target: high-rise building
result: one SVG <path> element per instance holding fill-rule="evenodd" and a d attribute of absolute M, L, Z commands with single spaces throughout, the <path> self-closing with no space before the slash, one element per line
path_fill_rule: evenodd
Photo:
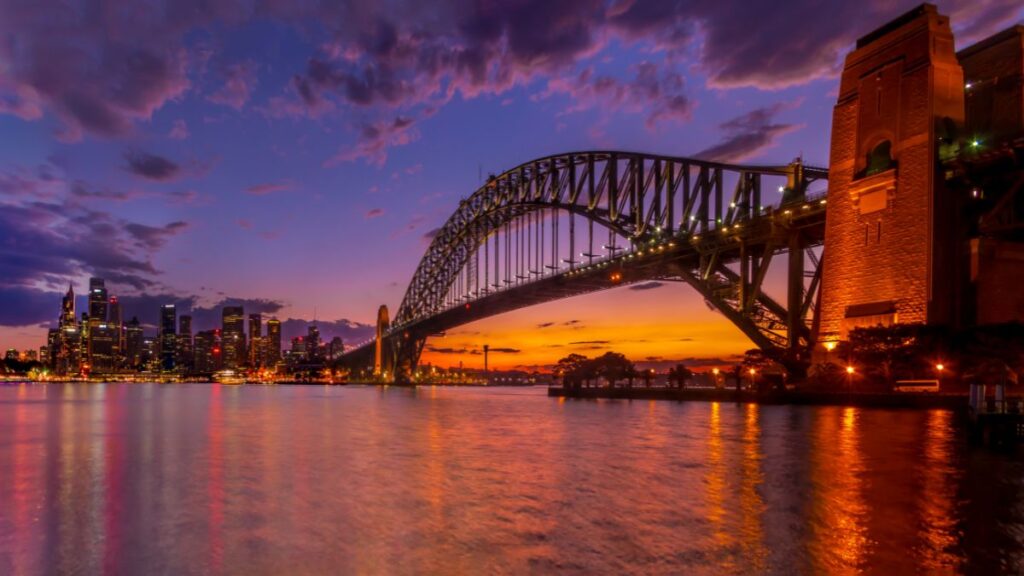
<path fill-rule="evenodd" d="M 74 288 L 69 284 L 69 288 L 63 300 L 56 341 L 51 352 L 54 372 L 59 375 L 77 375 L 80 371 L 81 345 L 81 336 L 76 316 Z"/>
<path fill-rule="evenodd" d="M 343 342 L 341 338 L 335 335 L 331 340 L 328 346 L 328 358 L 333 361 L 341 357 L 344 350 Z"/>
<path fill-rule="evenodd" d="M 125 356 L 126 364 L 129 368 L 138 369 L 143 366 L 143 330 L 137 317 L 133 317 L 131 321 L 129 322 L 125 331 Z"/>
<path fill-rule="evenodd" d="M 288 354 L 288 362 L 291 364 L 299 364 L 305 362 L 307 348 L 305 340 L 302 336 L 292 338 L 290 350 Z"/>
<path fill-rule="evenodd" d="M 262 318 L 260 313 L 253 313 L 249 315 L 249 335 L 248 362 L 251 367 L 258 367 L 263 364 L 263 354 L 264 340 L 262 334 Z"/>
<path fill-rule="evenodd" d="M 176 342 L 176 308 L 174 304 L 164 304 L 161 309 L 161 316 L 159 334 L 159 347 L 160 369 L 163 371 L 173 371 L 175 366 Z"/>
<path fill-rule="evenodd" d="M 92 277 L 89 282 L 89 295 L 88 299 L 89 305 L 89 318 L 95 321 L 102 322 L 106 322 L 108 318 L 108 294 L 105 285 L 104 279 Z"/>
<path fill-rule="evenodd" d="M 223 368 L 228 369 L 237 369 L 244 364 L 246 350 L 244 328 L 244 309 L 240 306 L 225 306 L 222 313 L 222 331 L 221 335 L 223 355 Z"/>
<path fill-rule="evenodd" d="M 199 332 L 195 335 L 194 342 L 194 372 L 202 374 L 209 374 L 215 372 L 220 369 L 221 351 L 220 330 L 208 330 Z"/>
<path fill-rule="evenodd" d="M 160 364 L 158 352 L 158 339 L 151 336 L 143 336 L 142 340 L 141 355 L 141 364 L 144 369 L 148 371 L 156 371 L 160 369 Z"/>
<path fill-rule="evenodd" d="M 116 371 L 116 361 L 115 348 L 118 335 L 111 324 L 90 319 L 88 343 L 88 373 L 93 374 L 109 374 Z"/>
<path fill-rule="evenodd" d="M 322 360 L 322 354 L 320 336 L 318 328 L 314 323 L 307 328 L 306 349 L 306 357 L 308 361 L 312 363 Z"/>
<path fill-rule="evenodd" d="M 193 318 L 189 315 L 183 315 L 179 317 L 179 328 L 177 336 L 177 351 L 176 368 L 181 372 L 186 373 L 191 372 L 194 366 L 194 353 L 191 322 Z"/>
<path fill-rule="evenodd" d="M 45 354 L 41 354 L 40 359 L 46 367 L 53 371 L 56 369 L 56 355 L 59 347 L 60 339 L 60 329 L 49 329 L 47 337 L 47 343 L 43 348 L 47 349 Z"/>
<path fill-rule="evenodd" d="M 281 360 L 281 325 L 279 320 L 275 318 L 271 318 L 267 323 L 267 331 L 265 351 L 265 359 L 264 364 L 268 366 L 275 366 Z"/>
<path fill-rule="evenodd" d="M 123 308 L 116 296 L 111 296 L 109 300 L 108 317 L 107 323 L 115 333 L 114 360 L 115 367 L 119 368 L 124 365 L 125 347 L 125 333 L 123 317 Z"/>
<path fill-rule="evenodd" d="M 68 290 L 62 301 L 62 311 L 59 320 L 59 326 L 62 327 L 75 324 L 76 321 L 75 302 L 73 287 L 70 283 Z"/>

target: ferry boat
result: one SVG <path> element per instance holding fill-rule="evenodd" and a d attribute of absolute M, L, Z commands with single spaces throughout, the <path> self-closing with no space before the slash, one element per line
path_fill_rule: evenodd
<path fill-rule="evenodd" d="M 213 379 L 215 383 L 223 384 L 238 385 L 246 383 L 245 375 L 232 370 L 223 370 L 214 374 Z"/>

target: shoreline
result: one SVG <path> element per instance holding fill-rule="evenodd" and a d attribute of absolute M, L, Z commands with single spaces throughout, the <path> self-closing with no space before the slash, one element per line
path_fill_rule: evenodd
<path fill-rule="evenodd" d="M 591 388 L 569 389 L 561 387 L 548 387 L 548 397 L 584 400 L 609 399 L 628 400 L 693 401 L 752 403 L 768 405 L 821 405 L 911 409 L 944 409 L 964 412 L 968 405 L 968 394 L 916 393 L 840 393 L 797 391 L 773 392 L 761 393 L 743 390 L 717 389 L 624 388 Z"/>

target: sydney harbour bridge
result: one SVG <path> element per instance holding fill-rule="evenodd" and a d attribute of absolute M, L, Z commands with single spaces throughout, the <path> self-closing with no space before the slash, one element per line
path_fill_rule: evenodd
<path fill-rule="evenodd" d="M 459 205 L 431 241 L 392 320 L 383 306 L 378 315 L 377 338 L 344 354 L 339 363 L 355 378 L 372 376 L 383 381 L 411 381 L 427 338 L 464 324 L 528 306 L 645 281 L 678 281 L 689 285 L 761 349 L 798 379 L 813 355 L 861 327 L 913 323 L 959 328 L 1024 320 L 1024 156 L 1024 27 L 1015 26 L 957 52 L 948 18 L 926 3 L 859 39 L 845 62 L 833 116 L 829 169 L 806 166 L 798 159 L 785 166 L 748 166 L 625 151 L 581 151 L 530 160 L 489 179 Z"/>
<path fill-rule="evenodd" d="M 820 287 L 820 248 L 824 238 L 826 169 L 803 166 L 798 160 L 787 166 L 740 166 L 690 159 L 617 151 L 587 151 L 547 157 L 522 164 L 490 179 L 463 202 L 434 237 L 414 275 L 396 315 L 389 324 L 386 314 L 379 319 L 379 339 L 349 351 L 342 359 L 348 369 L 407 379 L 413 372 L 427 338 L 466 323 L 531 305 L 645 281 L 677 281 L 689 284 L 758 346 L 784 363 L 799 364 L 814 338 L 813 316 Z M 785 271 L 785 299 L 775 299 L 762 288 L 773 264 Z"/>

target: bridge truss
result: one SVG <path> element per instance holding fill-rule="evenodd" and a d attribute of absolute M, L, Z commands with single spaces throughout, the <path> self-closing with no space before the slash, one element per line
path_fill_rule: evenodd
<path fill-rule="evenodd" d="M 813 184 L 827 180 L 827 170 L 804 166 L 798 161 L 783 167 L 730 165 L 692 159 L 613 151 L 590 151 L 536 159 L 491 178 L 461 204 L 434 237 L 414 275 L 388 333 L 389 363 L 401 377 L 413 373 L 427 337 L 473 320 L 546 301 L 647 280 L 680 281 L 690 285 L 761 348 L 785 362 L 799 365 L 814 340 L 814 324 L 820 280 L 825 207 L 824 188 L 812 193 Z M 785 254 L 785 296 L 773 299 L 764 288 L 770 267 Z M 353 366 L 366 365 L 362 347 L 347 355 Z"/>

